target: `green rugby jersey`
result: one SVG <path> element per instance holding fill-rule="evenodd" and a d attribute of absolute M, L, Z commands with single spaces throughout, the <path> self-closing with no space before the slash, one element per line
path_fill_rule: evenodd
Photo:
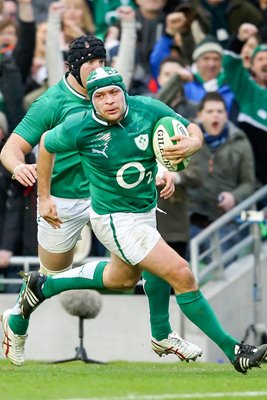
<path fill-rule="evenodd" d="M 68 83 L 65 76 L 59 83 L 50 88 L 33 103 L 25 116 L 15 129 L 14 132 L 19 135 L 29 143 L 32 147 L 36 146 L 39 142 L 43 133 L 53 128 L 64 121 L 67 115 L 73 113 L 82 108 L 86 108 L 90 107 L 90 103 L 85 97 L 74 90 Z M 64 153 L 57 154 L 52 177 L 51 188 L 51 193 L 57 197 L 68 198 L 86 198 L 90 196 L 89 185 L 82 168 L 81 164 L 80 155 L 74 148 L 69 151 Z"/>
<path fill-rule="evenodd" d="M 75 149 L 80 153 L 84 170 L 90 182 L 90 186 L 92 202 L 92 208 L 99 214 L 105 214 L 117 212 L 131 212 L 135 213 L 146 212 L 156 206 L 157 196 L 155 185 L 155 178 L 157 171 L 157 165 L 152 145 L 152 134 L 155 123 L 162 117 L 171 116 L 178 119 L 187 127 L 190 122 L 178 115 L 170 108 L 162 102 L 148 97 L 138 96 L 127 96 L 128 109 L 123 120 L 113 126 L 98 118 L 92 110 L 76 114 L 67 118 L 64 123 L 48 132 L 45 138 L 45 146 L 48 151 L 57 153 Z"/>

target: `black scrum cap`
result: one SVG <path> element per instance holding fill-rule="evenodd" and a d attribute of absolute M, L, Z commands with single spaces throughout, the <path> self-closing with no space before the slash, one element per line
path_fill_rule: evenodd
<path fill-rule="evenodd" d="M 81 81 L 80 74 L 80 69 L 82 64 L 90 60 L 97 59 L 106 59 L 106 52 L 103 41 L 97 38 L 93 35 L 84 35 L 72 41 L 70 44 L 68 52 L 67 61 L 69 66 L 69 70 L 79 83 L 79 84 L 83 86 Z"/>

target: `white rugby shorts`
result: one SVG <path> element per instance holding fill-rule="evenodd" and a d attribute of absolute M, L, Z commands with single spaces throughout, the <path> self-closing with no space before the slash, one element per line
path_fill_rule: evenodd
<path fill-rule="evenodd" d="M 55 229 L 37 214 L 38 232 L 38 242 L 46 251 L 53 253 L 62 253 L 71 250 L 76 244 L 79 239 L 81 239 L 81 230 L 86 224 L 90 225 L 89 209 L 91 201 L 91 198 L 81 199 L 68 199 L 52 196 L 56 203 L 58 216 L 63 222 L 59 229 Z"/>
<path fill-rule="evenodd" d="M 146 213 L 116 213 L 101 215 L 97 214 L 90 206 L 90 221 L 93 230 L 98 239 L 110 252 L 115 254 L 124 261 L 132 265 L 136 265 L 144 259 L 158 242 L 161 236 L 156 227 L 156 208 Z"/>

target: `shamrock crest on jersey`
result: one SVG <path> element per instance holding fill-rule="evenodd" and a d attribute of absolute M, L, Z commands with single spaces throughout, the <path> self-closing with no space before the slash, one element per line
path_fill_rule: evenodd
<path fill-rule="evenodd" d="M 149 141 L 148 135 L 146 134 L 142 134 L 144 135 L 139 135 L 138 137 L 134 138 L 136 144 L 139 149 L 145 151 L 147 149 Z"/>

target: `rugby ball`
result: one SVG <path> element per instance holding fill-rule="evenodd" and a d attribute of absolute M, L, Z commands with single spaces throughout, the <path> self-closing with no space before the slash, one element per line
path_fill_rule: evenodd
<path fill-rule="evenodd" d="M 171 160 L 167 160 L 162 154 L 163 149 L 171 146 L 176 144 L 178 142 L 170 140 L 172 139 L 170 138 L 177 135 L 190 136 L 185 126 L 179 121 L 172 117 L 162 117 L 156 124 L 153 131 L 153 149 L 156 157 L 158 161 L 170 171 L 176 172 L 182 170 L 186 168 L 190 161 L 190 157 L 188 157 L 181 162 L 177 164 L 178 165 L 173 164 Z"/>

